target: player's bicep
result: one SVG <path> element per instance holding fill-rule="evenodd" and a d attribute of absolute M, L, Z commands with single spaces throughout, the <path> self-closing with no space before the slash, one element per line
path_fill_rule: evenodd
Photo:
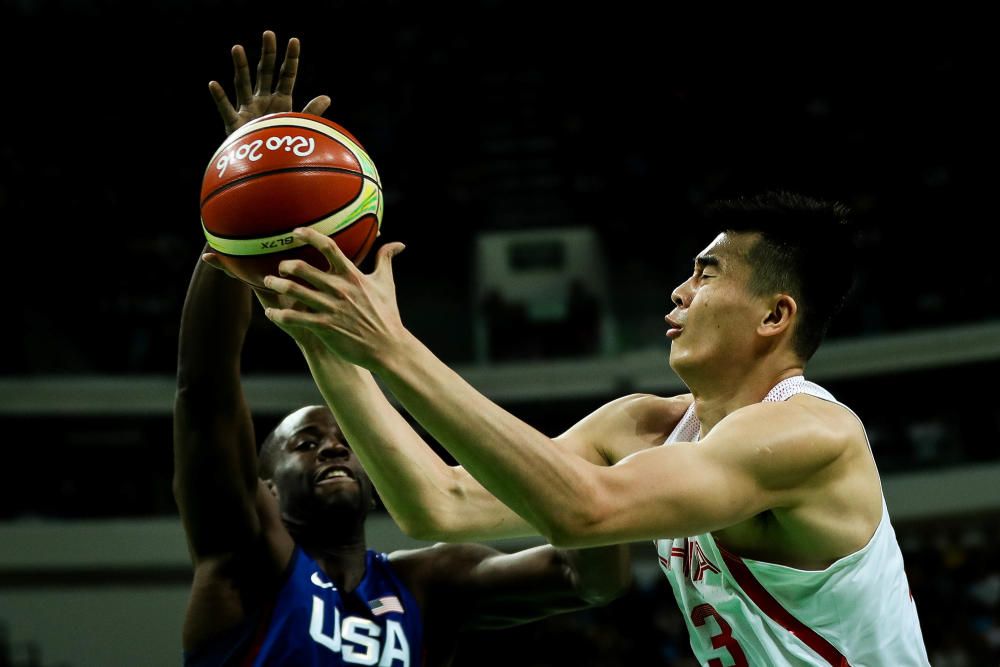
<path fill-rule="evenodd" d="M 589 525 L 577 527 L 577 534 L 568 536 L 573 546 L 694 535 L 731 526 L 768 509 L 792 506 L 800 500 L 812 479 L 828 467 L 843 450 L 844 438 L 795 406 L 749 406 L 720 422 L 708 437 L 698 443 L 677 443 L 640 452 L 606 470 L 598 471 L 597 496 Z"/>
<path fill-rule="evenodd" d="M 590 539 L 576 544 L 602 544 L 693 535 L 733 525 L 766 509 L 770 496 L 747 469 L 733 461 L 704 451 L 705 447 L 692 443 L 677 443 L 673 445 L 639 452 L 609 469 L 599 488 L 601 496 L 593 525 L 587 529 Z"/>

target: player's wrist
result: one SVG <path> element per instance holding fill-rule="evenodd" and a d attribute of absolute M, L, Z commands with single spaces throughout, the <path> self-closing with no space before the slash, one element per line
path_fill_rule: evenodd
<path fill-rule="evenodd" d="M 301 330 L 297 331 L 289 331 L 289 333 L 302 353 L 308 358 L 312 358 L 325 360 L 333 355 L 319 337 L 308 331 Z"/>
<path fill-rule="evenodd" d="M 398 374 L 406 363 L 417 356 L 424 345 L 407 329 L 400 324 L 399 330 L 385 340 L 383 344 L 378 346 L 371 351 L 371 360 L 368 366 L 372 372 L 384 374 Z"/>

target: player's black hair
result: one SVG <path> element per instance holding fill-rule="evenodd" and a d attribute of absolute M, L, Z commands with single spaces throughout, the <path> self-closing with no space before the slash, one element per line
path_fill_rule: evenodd
<path fill-rule="evenodd" d="M 798 306 L 798 321 L 794 336 L 795 351 L 805 361 L 812 357 L 826 333 L 833 318 L 842 307 L 853 284 L 856 258 L 852 227 L 849 222 L 850 210 L 841 203 L 823 201 L 799 194 L 782 191 L 772 191 L 754 196 L 715 202 L 704 209 L 705 216 L 716 232 L 756 232 L 762 236 L 746 256 L 752 270 L 749 288 L 756 295 L 786 293 L 794 298 Z"/>

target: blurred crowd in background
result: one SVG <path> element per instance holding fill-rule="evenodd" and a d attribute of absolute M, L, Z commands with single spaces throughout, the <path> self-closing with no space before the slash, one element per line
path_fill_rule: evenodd
<path fill-rule="evenodd" d="M 660 343 L 671 288 L 684 278 L 694 254 L 711 239 L 696 225 L 698 208 L 712 200 L 781 187 L 843 202 L 855 211 L 862 253 L 857 292 L 830 335 L 857 336 L 974 322 L 1000 315 L 997 271 L 981 254 L 999 239 L 980 156 L 987 127 L 980 45 L 929 41 L 889 48 L 854 34 L 848 49 L 841 34 L 780 42 L 753 35 L 700 43 L 626 17 L 574 15 L 575 29 L 562 29 L 560 13 L 535 10 L 528 21 L 518 2 L 480 1 L 449 22 L 408 11 L 404 4 L 326 3 L 288 18 L 272 8 L 179 0 L 155 7 L 116 8 L 122 19 L 142 19 L 143 31 L 108 31 L 105 2 L 22 3 L 7 22 L 12 51 L 46 48 L 66 55 L 63 67 L 81 74 L 49 82 L 30 69 L 14 71 L 14 86 L 44 99 L 0 145 L 0 218 L 44 232 L 45 244 L 9 258 L 9 274 L 27 282 L 43 271 L 62 285 L 59 296 L 13 299 L 3 333 L 0 373 L 172 373 L 180 301 L 203 238 L 197 218 L 201 173 L 224 134 L 205 83 L 216 78 L 232 91 L 229 45 L 240 42 L 255 65 L 263 27 L 277 30 L 280 51 L 293 34 L 303 40 L 297 106 L 323 92 L 333 97 L 329 116 L 357 134 L 379 167 L 387 197 L 382 239 L 408 243 L 396 269 L 404 321 L 448 362 L 473 360 L 472 315 L 517 317 L 517 305 L 479 299 L 473 289 L 475 239 L 486 231 L 582 227 L 595 231 L 608 269 L 609 312 L 620 324 L 617 346 L 624 349 Z M 540 358 L 561 354 L 529 325 L 504 334 L 495 358 Z M 299 371 L 294 355 L 247 359 L 250 370 Z M 353 29 L 377 19 L 377 32 Z M 583 340 L 569 352 L 591 350 Z"/>

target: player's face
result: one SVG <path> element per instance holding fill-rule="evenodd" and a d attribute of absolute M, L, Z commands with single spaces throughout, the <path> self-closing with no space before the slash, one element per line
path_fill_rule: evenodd
<path fill-rule="evenodd" d="M 752 358 L 759 340 L 755 332 L 762 316 L 762 302 L 748 290 L 751 268 L 745 257 L 758 237 L 749 233 L 723 233 L 697 255 L 692 275 L 674 290 L 671 297 L 675 307 L 665 319 L 668 324 L 668 336 L 671 340 L 670 365 L 682 378 L 693 373 L 710 373 L 721 364 L 742 363 Z"/>
<path fill-rule="evenodd" d="M 276 434 L 283 443 L 275 468 L 273 481 L 277 488 L 282 506 L 294 514 L 310 514 L 312 510 L 327 508 L 347 509 L 365 513 L 372 504 L 371 484 L 359 461 L 347 443 L 339 426 L 326 407 L 307 407 L 290 414 L 279 426 Z"/>

